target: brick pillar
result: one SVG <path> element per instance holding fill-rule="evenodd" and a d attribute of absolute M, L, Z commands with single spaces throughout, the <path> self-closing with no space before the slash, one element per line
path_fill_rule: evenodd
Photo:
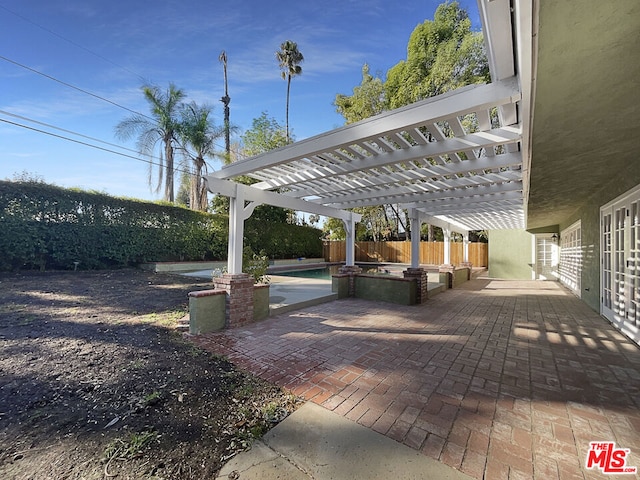
<path fill-rule="evenodd" d="M 417 300 L 416 298 L 418 304 L 425 303 L 428 297 L 428 275 L 427 271 L 422 268 L 409 268 L 403 272 L 404 279 L 411 279 L 415 278 L 417 282 Z"/>
<path fill-rule="evenodd" d="M 355 266 L 348 266 L 346 265 L 339 268 L 339 273 L 349 275 L 349 280 L 348 297 L 355 297 L 355 278 L 358 274 L 362 273 L 362 268 Z"/>
<path fill-rule="evenodd" d="M 254 279 L 247 274 L 241 273 L 239 274 L 223 274 L 222 276 L 214 278 L 214 282 L 215 288 L 225 290 L 226 294 L 225 325 L 228 328 L 238 327 L 253 322 L 253 311 Z"/>
<path fill-rule="evenodd" d="M 449 289 L 453 288 L 454 277 L 455 271 L 455 266 L 451 264 L 444 264 L 439 266 L 439 273 L 446 273 L 447 277 L 446 288 Z"/>
<path fill-rule="evenodd" d="M 463 262 L 459 264 L 461 267 L 469 269 L 468 270 L 468 276 L 467 280 L 471 280 L 472 274 L 471 276 L 472 270 L 472 262 Z"/>

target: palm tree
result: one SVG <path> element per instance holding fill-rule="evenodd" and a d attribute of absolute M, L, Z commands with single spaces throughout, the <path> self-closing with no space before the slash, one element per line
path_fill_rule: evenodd
<path fill-rule="evenodd" d="M 203 175 L 207 173 L 206 157 L 213 157 L 215 153 L 215 141 L 225 134 L 225 129 L 221 129 L 214 126 L 210 117 L 212 107 L 207 105 L 199 106 L 194 102 L 182 106 L 181 113 L 181 121 L 179 129 L 179 137 L 182 143 L 184 156 L 191 161 L 189 169 L 191 173 L 190 194 L 189 200 L 191 209 L 205 211 L 207 207 L 207 190 Z"/>
<path fill-rule="evenodd" d="M 163 148 L 160 154 L 162 161 L 159 167 L 158 182 L 155 192 L 159 191 L 162 184 L 163 176 L 165 176 L 165 183 L 164 200 L 174 202 L 174 145 L 179 123 L 177 112 L 185 93 L 170 82 L 169 88 L 163 92 L 155 85 L 142 85 L 142 91 L 151 108 L 151 117 L 136 114 L 120 122 L 116 127 L 115 132 L 117 137 L 123 140 L 127 140 L 137 134 L 137 147 L 141 154 L 151 156 L 157 144 L 161 142 Z M 152 170 L 153 164 L 150 164 L 149 175 L 149 184 L 151 185 Z"/>
<path fill-rule="evenodd" d="M 287 80 L 286 113 L 286 130 L 287 142 L 289 143 L 290 139 L 289 128 L 289 108 L 290 86 L 292 77 L 302 74 L 302 68 L 299 64 L 305 59 L 298 49 L 297 43 L 287 40 L 280 45 L 280 50 L 275 53 L 277 59 L 281 70 L 282 78 Z"/>

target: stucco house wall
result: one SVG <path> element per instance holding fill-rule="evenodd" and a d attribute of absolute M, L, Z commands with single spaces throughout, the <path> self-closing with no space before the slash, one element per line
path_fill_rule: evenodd
<path fill-rule="evenodd" d="M 489 269 L 488 273 L 490 277 L 495 278 L 529 280 L 533 278 L 532 273 L 533 237 L 528 231 L 517 229 L 511 230 L 490 230 L 488 233 L 489 240 L 488 245 Z"/>

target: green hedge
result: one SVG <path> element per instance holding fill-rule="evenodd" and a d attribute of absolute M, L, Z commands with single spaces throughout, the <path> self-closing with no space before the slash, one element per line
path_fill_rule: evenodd
<path fill-rule="evenodd" d="M 266 255 L 270 258 L 283 259 L 305 257 L 323 257 L 321 236 L 323 231 L 312 227 L 291 225 L 286 223 L 265 222 L 254 220 L 250 217 L 245 223 L 244 241 L 246 245 L 250 246 L 254 252 L 258 253 L 264 250 Z"/>
<path fill-rule="evenodd" d="M 25 268 L 56 269 L 72 269 L 78 262 L 78 268 L 92 269 L 125 267 L 151 261 L 221 260 L 226 258 L 228 234 L 228 217 L 208 214 L 173 206 L 112 197 L 104 194 L 62 188 L 42 183 L 0 181 L 0 270 Z M 245 243 L 257 251 L 264 250 L 270 258 L 289 258 L 303 256 L 322 256 L 320 230 L 283 224 L 252 223 L 250 218 L 245 227 Z"/>

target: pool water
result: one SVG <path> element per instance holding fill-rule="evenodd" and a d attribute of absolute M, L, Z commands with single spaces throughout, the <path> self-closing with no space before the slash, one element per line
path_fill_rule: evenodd
<path fill-rule="evenodd" d="M 325 267 L 324 268 L 306 269 L 293 270 L 273 273 L 273 275 L 292 277 L 318 279 L 331 280 L 331 276 L 338 273 L 339 265 Z"/>
<path fill-rule="evenodd" d="M 309 269 L 300 269 L 273 273 L 273 275 L 293 277 L 314 279 L 331 280 L 332 275 L 339 273 L 340 265 L 334 265 L 328 267 Z M 374 268 L 363 268 L 363 273 L 376 273 L 378 269 Z"/>

